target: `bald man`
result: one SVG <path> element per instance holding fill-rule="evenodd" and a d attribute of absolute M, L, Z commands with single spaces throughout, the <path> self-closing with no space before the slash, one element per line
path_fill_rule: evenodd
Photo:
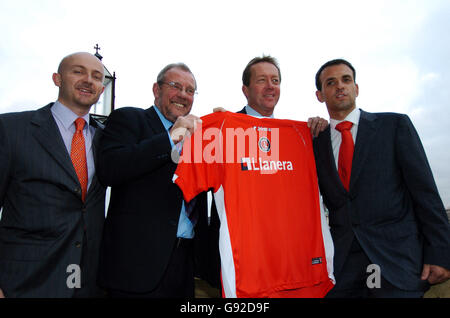
<path fill-rule="evenodd" d="M 99 247 L 104 220 L 105 202 L 105 189 L 97 180 L 95 173 L 95 149 L 97 132 L 102 127 L 89 114 L 90 107 L 97 102 L 103 90 L 104 68 L 99 59 L 87 52 L 70 54 L 61 61 L 57 73 L 53 73 L 53 81 L 59 91 L 57 101 L 37 110 L 0 115 L 0 143 L 2 147 L 0 154 L 0 206 L 3 210 L 0 221 L 0 297 L 93 297 L 102 295 L 96 285 Z"/>

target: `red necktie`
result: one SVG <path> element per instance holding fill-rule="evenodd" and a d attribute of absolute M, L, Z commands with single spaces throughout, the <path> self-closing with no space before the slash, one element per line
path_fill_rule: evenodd
<path fill-rule="evenodd" d="M 344 121 L 336 125 L 336 130 L 341 132 L 342 141 L 340 146 L 338 162 L 338 172 L 342 182 L 345 188 L 349 191 L 350 178 L 351 174 L 353 151 L 354 153 L 354 143 L 352 135 L 350 130 L 354 123 L 348 121 Z"/>
<path fill-rule="evenodd" d="M 84 203 L 87 190 L 88 179 L 85 141 L 83 133 L 83 129 L 86 123 L 83 118 L 79 118 L 75 120 L 75 124 L 76 130 L 73 136 L 70 156 L 81 186 L 82 194 L 82 199 Z"/>

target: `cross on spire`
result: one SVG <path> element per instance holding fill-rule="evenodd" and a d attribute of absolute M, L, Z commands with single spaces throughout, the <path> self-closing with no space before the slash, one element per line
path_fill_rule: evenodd
<path fill-rule="evenodd" d="M 97 52 L 101 49 L 97 43 L 94 47 L 94 48 L 96 51 L 95 56 L 100 60 L 102 60 L 103 57 Z"/>

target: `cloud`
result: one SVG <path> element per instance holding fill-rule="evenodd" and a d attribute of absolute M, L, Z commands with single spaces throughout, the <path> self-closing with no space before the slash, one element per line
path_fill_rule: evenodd
<path fill-rule="evenodd" d="M 445 40 L 446 32 L 450 27 L 449 15 L 450 17 L 450 3 L 443 1 L 439 1 L 436 6 L 432 8 L 431 12 L 411 43 L 410 50 L 413 58 L 417 65 L 419 74 L 417 96 L 411 103 L 411 116 L 421 137 L 441 195 L 445 205 L 450 208 L 450 169 L 448 165 L 450 161 L 450 133 L 447 128 L 450 121 L 449 105 L 450 93 L 448 86 L 450 79 L 450 43 Z"/>
<path fill-rule="evenodd" d="M 359 106 L 368 111 L 390 111 L 407 113 L 412 119 L 422 139 L 440 191 L 446 205 L 450 207 L 450 173 L 444 164 L 450 161 L 448 153 L 450 136 L 447 131 L 449 90 L 446 86 L 450 75 L 450 42 L 446 40 L 449 27 L 450 3 L 444 0 L 384 1 L 285 1 L 252 0 L 206 1 L 112 1 L 22 1 L 0 1 L 0 67 L 2 71 L 0 90 L 0 112 L 35 109 L 56 99 L 57 91 L 51 80 L 51 76 L 63 56 L 76 51 L 93 51 L 93 45 L 99 43 L 105 64 L 111 72 L 116 71 L 116 107 L 133 106 L 148 108 L 153 102 L 151 88 L 157 74 L 166 64 L 181 61 L 187 63 L 195 74 L 199 87 L 199 93 L 194 104 L 193 112 L 199 115 L 207 114 L 218 105 L 233 111 L 241 109 L 246 102 L 241 90 L 242 71 L 249 60 L 257 55 L 268 54 L 275 56 L 280 62 L 283 80 L 281 97 L 275 113 L 277 117 L 301 120 L 318 115 L 327 118 L 326 108 L 315 99 L 314 74 L 326 60 L 342 57 L 352 62 L 357 70 L 357 80 L 360 85 Z"/>

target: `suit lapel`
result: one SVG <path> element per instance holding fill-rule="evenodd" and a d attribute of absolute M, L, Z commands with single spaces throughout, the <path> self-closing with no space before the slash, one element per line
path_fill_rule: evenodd
<path fill-rule="evenodd" d="M 359 176 L 363 168 L 365 162 L 369 153 L 370 147 L 375 136 L 377 131 L 376 126 L 376 120 L 377 116 L 372 113 L 368 113 L 361 110 L 361 114 L 359 123 L 352 164 L 352 168 L 350 184 L 350 190 L 351 190 Z"/>
<path fill-rule="evenodd" d="M 97 149 L 98 147 L 101 134 L 102 130 L 104 129 L 104 125 L 97 121 L 91 116 L 90 117 L 90 126 L 96 127 L 95 128 L 95 132 L 92 141 L 92 148 L 93 152 L 94 164 L 96 164 L 97 153 Z"/>
<path fill-rule="evenodd" d="M 100 139 L 102 130 L 104 129 L 104 125 L 97 121 L 91 116 L 90 117 L 90 125 L 96 128 L 95 131 L 92 142 L 92 147 L 94 163 L 95 167 L 97 167 L 97 151 L 99 144 Z M 95 190 L 98 183 L 97 173 L 95 173 L 92 178 L 91 184 L 90 185 L 88 189 L 88 192 L 86 196 L 86 201 L 88 200 L 89 194 L 90 193 Z"/>
<path fill-rule="evenodd" d="M 241 110 L 236 113 L 238 113 L 247 114 L 245 105 L 244 108 Z"/>
<path fill-rule="evenodd" d="M 33 135 L 40 144 L 55 160 L 67 173 L 76 183 L 79 183 L 69 155 L 56 123 L 51 113 L 50 107 L 54 104 L 52 103 L 36 111 L 34 116 L 31 121 L 33 128 Z"/>
<path fill-rule="evenodd" d="M 145 111 L 149 124 L 152 128 L 155 134 L 161 133 L 165 131 L 166 131 L 164 126 L 154 108 L 157 106 L 153 106 L 149 108 L 145 110 Z"/>

